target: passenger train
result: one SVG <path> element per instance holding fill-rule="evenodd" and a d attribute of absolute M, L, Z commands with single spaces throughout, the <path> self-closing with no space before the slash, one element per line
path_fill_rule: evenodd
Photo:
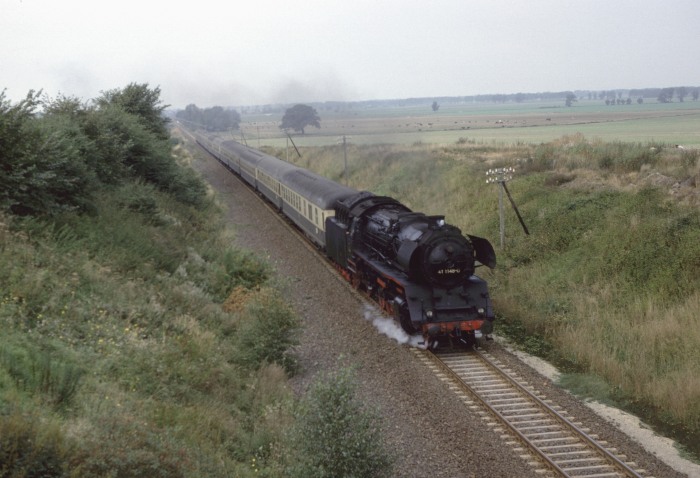
<path fill-rule="evenodd" d="M 232 140 L 224 141 L 199 133 L 195 133 L 198 144 L 267 199 L 279 211 L 287 217 L 316 245 L 355 288 L 366 293 L 409 334 L 422 334 L 425 347 L 452 346 L 473 346 L 480 337 L 489 339 L 493 329 L 494 314 L 486 282 L 475 275 L 475 267 L 482 265 L 492 268 L 496 265 L 495 251 L 487 239 L 462 234 L 457 227 L 447 224 L 442 216 L 430 216 L 412 211 L 395 199 L 356 190 Z"/>

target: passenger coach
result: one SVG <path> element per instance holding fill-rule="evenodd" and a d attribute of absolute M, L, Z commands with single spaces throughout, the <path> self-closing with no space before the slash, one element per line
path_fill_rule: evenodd
<path fill-rule="evenodd" d="M 343 186 L 312 172 L 245 146 L 235 141 L 216 142 L 200 134 L 197 138 L 198 143 L 217 158 L 230 169 L 238 174 L 302 229 L 311 240 L 321 248 L 326 247 L 325 227 L 326 219 L 335 215 L 335 203 L 359 192 L 354 189 Z"/>

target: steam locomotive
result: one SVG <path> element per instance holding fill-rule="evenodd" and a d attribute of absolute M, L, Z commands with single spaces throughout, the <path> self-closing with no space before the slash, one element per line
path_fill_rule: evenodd
<path fill-rule="evenodd" d="M 493 268 L 496 264 L 495 252 L 488 240 L 471 235 L 463 236 L 459 228 L 445 222 L 444 216 L 430 216 L 412 211 L 395 199 L 349 188 L 309 171 L 233 141 L 223 141 L 196 133 L 197 143 L 264 196 L 300 229 L 325 253 L 342 275 L 357 289 L 366 293 L 409 334 L 423 334 L 425 346 L 434 347 L 445 344 L 471 346 L 481 337 L 489 339 L 493 329 L 494 315 L 486 282 L 473 274 L 478 264 Z"/>

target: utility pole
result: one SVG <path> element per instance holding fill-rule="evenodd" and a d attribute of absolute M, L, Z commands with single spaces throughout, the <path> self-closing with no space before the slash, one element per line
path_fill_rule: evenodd
<path fill-rule="evenodd" d="M 347 136 L 343 135 L 343 140 L 344 160 L 344 181 L 346 186 L 348 185 L 347 168 L 347 146 L 346 137 Z"/>
<path fill-rule="evenodd" d="M 303 157 L 302 156 L 293 140 L 291 136 L 288 132 L 285 131 L 287 138 L 288 138 L 287 143 L 286 150 L 287 148 L 287 162 L 289 162 L 288 146 L 289 142 L 291 142 L 299 158 Z"/>
<path fill-rule="evenodd" d="M 521 225 L 526 235 L 530 235 L 528 229 L 506 185 L 507 181 L 511 180 L 515 169 L 511 167 L 506 168 L 501 168 L 491 169 L 487 171 L 487 184 L 498 183 L 500 184 L 499 193 L 499 208 L 500 230 L 500 244 L 502 249 L 505 249 L 505 222 L 503 200 L 503 192 L 505 191 Z"/>
<path fill-rule="evenodd" d="M 500 243 L 501 249 L 505 249 L 505 221 L 503 199 L 503 193 L 505 188 L 505 184 L 507 181 L 512 179 L 512 175 L 515 169 L 511 167 L 509 168 L 501 168 L 491 169 L 486 172 L 487 178 L 487 184 L 497 183 L 502 187 L 499 187 L 499 201 Z"/>
<path fill-rule="evenodd" d="M 343 134 L 342 139 L 344 158 L 344 172 L 343 174 L 344 182 L 346 186 L 348 185 L 347 164 L 347 136 Z"/>

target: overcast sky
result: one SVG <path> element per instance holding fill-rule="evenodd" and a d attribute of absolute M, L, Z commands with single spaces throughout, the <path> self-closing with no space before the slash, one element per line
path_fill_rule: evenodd
<path fill-rule="evenodd" d="M 195 102 L 199 107 L 336 100 L 340 101 L 481 94 L 700 85 L 700 4 L 695 0 L 199 0 L 182 2 L 141 0 L 0 0 L 0 87 L 13 102 L 23 98 L 30 89 L 42 89 L 52 98 L 60 93 L 88 100 L 105 91 L 135 82 L 161 87 L 163 102 L 180 108 Z"/>

